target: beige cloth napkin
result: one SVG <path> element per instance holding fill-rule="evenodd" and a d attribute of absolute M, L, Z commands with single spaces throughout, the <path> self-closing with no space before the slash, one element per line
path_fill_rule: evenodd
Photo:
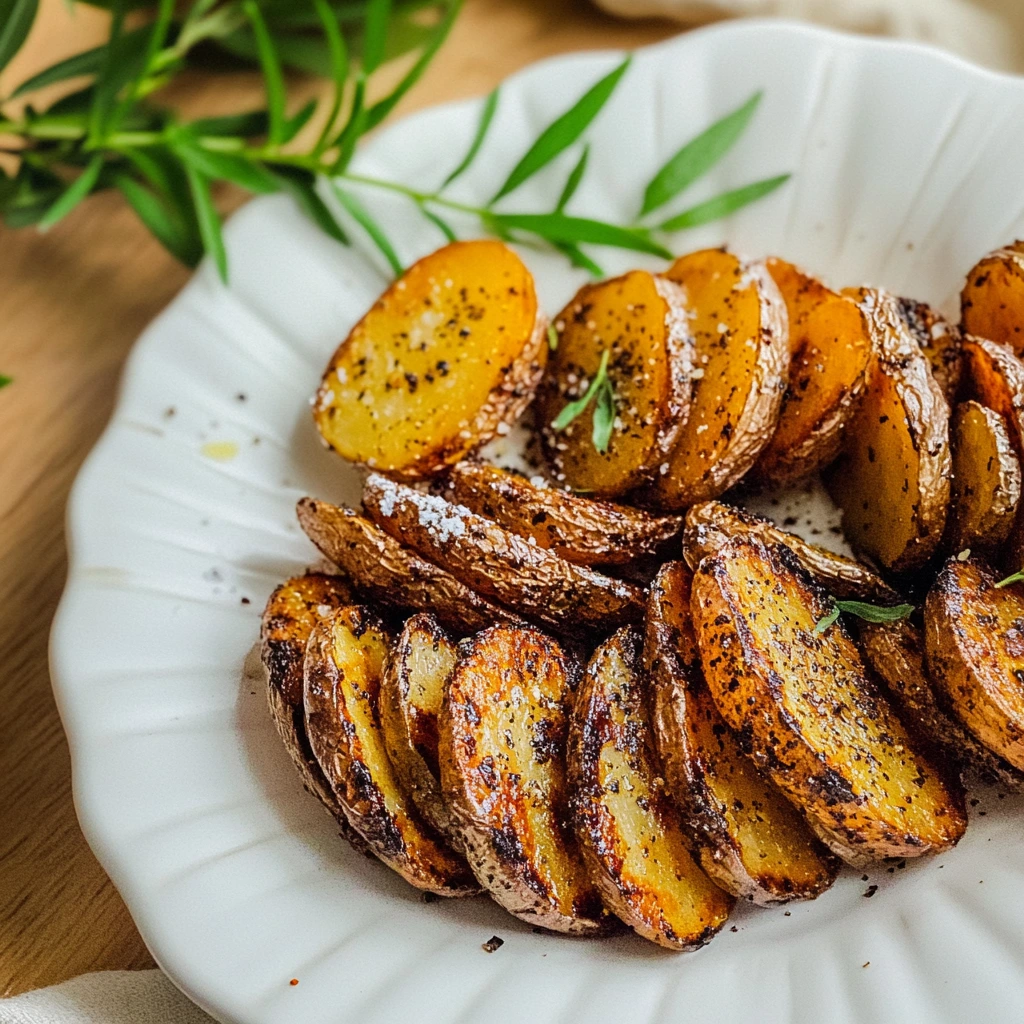
<path fill-rule="evenodd" d="M 1001 70 L 1024 71 L 1024 0 L 595 0 L 598 4 L 613 13 L 625 16 L 668 16 L 690 25 L 726 17 L 749 16 L 775 16 L 807 20 L 847 30 L 915 39 L 939 45 L 971 60 Z"/>

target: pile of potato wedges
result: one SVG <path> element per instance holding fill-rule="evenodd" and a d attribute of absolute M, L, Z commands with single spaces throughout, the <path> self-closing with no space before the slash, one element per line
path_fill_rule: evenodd
<path fill-rule="evenodd" d="M 784 260 L 748 261 L 720 248 L 682 256 L 660 276 L 641 270 L 584 287 L 550 323 L 541 311 L 531 273 L 501 242 L 456 242 L 418 262 L 387 290 L 331 358 L 313 407 L 323 442 L 367 470 L 359 509 L 302 498 L 297 518 L 327 565 L 282 583 L 264 609 L 262 648 L 274 721 L 302 777 L 351 841 L 422 890 L 450 898 L 486 893 L 512 914 L 541 928 L 581 936 L 611 934 L 625 926 L 670 950 L 698 949 L 724 925 L 737 898 L 764 906 L 819 897 L 834 883 L 842 862 L 858 867 L 950 850 L 967 829 L 965 786 L 979 781 L 1018 789 L 1024 776 L 1024 361 L 1024 242 L 990 253 L 967 275 L 959 327 L 926 305 L 871 288 L 836 290 Z M 812 544 L 741 508 L 744 494 L 789 486 L 820 474 L 841 513 L 853 559 Z M 490 464 L 481 449 L 529 412 L 544 460 L 531 477 Z"/>

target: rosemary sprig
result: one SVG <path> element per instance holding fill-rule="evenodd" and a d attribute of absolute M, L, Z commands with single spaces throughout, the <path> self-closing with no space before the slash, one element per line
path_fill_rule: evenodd
<path fill-rule="evenodd" d="M 1014 573 L 994 584 L 995 589 L 1000 589 L 1022 581 L 1024 581 L 1024 570 Z"/>
<path fill-rule="evenodd" d="M 610 353 L 610 349 L 604 349 L 598 370 L 582 396 L 564 406 L 551 425 L 554 430 L 562 431 L 584 413 L 592 401 L 595 403 L 592 419 L 592 441 L 596 450 L 603 454 L 608 450 L 615 417 L 615 400 L 614 389 L 607 374 Z"/>
<path fill-rule="evenodd" d="M 883 623 L 897 621 L 907 617 L 914 611 L 915 606 L 911 604 L 902 604 L 891 606 L 885 606 L 851 600 L 840 600 L 833 598 L 831 610 L 817 622 L 813 631 L 813 636 L 820 636 L 837 621 L 841 613 L 847 613 L 872 623 Z"/>

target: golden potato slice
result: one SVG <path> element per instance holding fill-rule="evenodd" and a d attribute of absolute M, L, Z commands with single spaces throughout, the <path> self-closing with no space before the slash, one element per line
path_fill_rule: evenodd
<path fill-rule="evenodd" d="M 354 600 L 351 588 L 343 577 L 321 573 L 308 573 L 288 580 L 273 591 L 264 610 L 261 628 L 261 657 L 268 677 L 268 702 L 276 728 L 308 791 L 317 797 L 338 822 L 342 835 L 361 851 L 368 849 L 361 837 L 350 827 L 346 816 L 311 750 L 306 732 L 303 702 L 303 665 L 307 642 L 314 626 Z"/>
<path fill-rule="evenodd" d="M 692 506 L 687 512 L 683 541 L 683 553 L 691 569 L 695 570 L 703 558 L 718 551 L 732 537 L 753 535 L 767 544 L 783 544 L 791 550 L 805 569 L 837 599 L 851 599 L 887 604 L 897 604 L 902 600 L 899 594 L 866 565 L 809 542 L 776 526 L 768 520 L 741 509 L 714 500 Z"/>
<path fill-rule="evenodd" d="M 643 617 L 643 593 L 638 587 L 571 563 L 459 505 L 452 504 L 439 497 L 420 492 L 373 473 L 364 486 L 363 502 L 369 516 L 385 531 L 406 544 L 468 586 L 562 632 L 579 633 L 595 627 L 611 628 Z"/>
<path fill-rule="evenodd" d="M 931 677 L 926 667 L 924 637 L 920 628 L 911 621 L 905 619 L 887 623 L 858 622 L 858 644 L 866 664 L 880 680 L 905 724 L 930 745 L 956 769 L 962 778 L 973 775 L 988 783 L 997 783 L 1012 790 L 1019 790 L 1024 782 L 1024 775 L 986 748 L 955 718 L 941 706 Z"/>
<path fill-rule="evenodd" d="M 838 873 L 838 860 L 817 841 L 803 819 L 781 792 L 756 769 L 720 716 L 704 681 L 690 610 L 692 574 L 683 562 L 666 563 L 652 584 L 649 594 L 643 659 L 650 679 L 653 733 L 669 793 L 692 835 L 701 866 L 720 887 L 761 906 L 814 898 L 831 886 Z"/>
<path fill-rule="evenodd" d="M 1002 416 L 974 401 L 966 401 L 955 409 L 951 424 L 951 439 L 953 475 L 948 547 L 954 553 L 966 548 L 990 551 L 1005 542 L 1013 527 L 1021 494 L 1021 469 Z"/>
<path fill-rule="evenodd" d="M 389 650 L 381 680 L 380 717 L 385 746 L 398 781 L 426 822 L 455 845 L 459 845 L 441 789 L 438 753 L 438 722 L 446 684 L 456 661 L 456 645 L 431 613 L 420 613 L 407 620 L 397 640 Z"/>
<path fill-rule="evenodd" d="M 942 538 L 949 504 L 951 465 L 948 431 L 949 409 L 925 356 L 900 317 L 896 300 L 882 291 L 866 290 L 862 305 L 876 334 L 876 359 L 865 395 L 845 431 L 846 441 L 842 452 L 824 476 L 833 499 L 843 510 L 843 531 L 853 547 L 895 572 L 906 572 L 919 568 L 935 553 Z"/>
<path fill-rule="evenodd" d="M 435 474 L 494 437 L 502 425 L 514 423 L 532 399 L 547 359 L 546 319 L 539 309 L 532 275 L 516 254 L 497 240 L 455 242 L 418 261 L 385 291 L 333 355 L 314 401 L 314 417 L 324 442 L 350 461 L 414 479 Z"/>
<path fill-rule="evenodd" d="M 786 387 L 789 359 L 787 316 L 783 298 L 763 263 L 744 262 L 729 252 L 714 248 L 679 258 L 664 275 L 685 287 L 696 345 L 697 375 L 689 415 L 670 458 L 663 462 L 644 497 L 661 508 L 679 509 L 718 495 L 743 478 L 772 437 Z"/>
<path fill-rule="evenodd" d="M 873 338 L 862 310 L 853 300 L 834 291 L 790 263 L 772 258 L 766 264 L 786 303 L 789 322 L 789 378 L 775 432 L 751 473 L 753 483 L 770 488 L 789 485 L 818 471 L 834 459 L 842 446 L 844 431 L 865 389 L 872 361 Z"/>
<path fill-rule="evenodd" d="M 464 462 L 453 468 L 450 477 L 450 495 L 454 501 L 571 562 L 580 565 L 630 565 L 642 556 L 652 555 L 682 530 L 682 519 L 674 516 L 653 516 L 637 509 L 582 497 L 549 486 L 539 486 L 522 476 L 481 463 Z"/>
<path fill-rule="evenodd" d="M 1024 770 L 1024 600 L 1019 583 L 997 589 L 997 578 L 979 558 L 951 559 L 944 565 L 925 603 L 925 640 L 928 665 L 933 679 L 957 716 L 982 744 L 1019 770 Z"/>
<path fill-rule="evenodd" d="M 439 757 L 443 791 L 477 877 L 500 905 L 519 918 L 544 928 L 579 935 L 596 935 L 613 930 L 616 924 L 586 872 L 568 825 L 565 755 L 569 708 L 579 669 L 553 640 L 534 627 L 496 625 L 464 642 L 449 682 L 441 712 Z"/>
<path fill-rule="evenodd" d="M 431 611 L 446 628 L 465 634 L 477 631 L 497 621 L 524 621 L 517 614 L 486 600 L 447 572 L 404 547 L 355 511 L 307 497 L 298 501 L 297 512 L 300 525 L 319 550 L 347 574 L 359 590 L 378 603 L 390 608 Z"/>
<path fill-rule="evenodd" d="M 304 673 L 306 728 L 312 750 L 350 823 L 376 855 L 414 887 L 446 896 L 461 896 L 479 891 L 465 862 L 429 832 L 402 791 L 386 753 L 378 719 L 380 680 L 389 641 L 383 626 L 368 608 L 350 605 L 314 627 L 307 648 Z"/>
<path fill-rule="evenodd" d="M 914 857 L 948 849 L 960 839 L 967 824 L 962 792 L 932 764 L 867 678 L 859 653 L 840 622 L 815 636 L 815 626 L 831 609 L 827 596 L 787 548 L 749 537 L 733 539 L 701 563 L 694 578 L 691 607 L 705 675 L 713 698 L 727 724 L 738 732 L 743 748 L 804 813 L 815 832 L 838 856 L 857 866 L 886 857 Z"/>
<path fill-rule="evenodd" d="M 645 271 L 634 271 L 612 280 L 584 286 L 554 320 L 559 339 L 538 394 L 536 412 L 545 454 L 556 479 L 572 488 L 605 497 L 619 496 L 647 480 L 671 451 L 685 419 L 690 396 L 694 354 L 683 290 Z M 565 426 L 557 421 L 566 406 L 583 398 L 603 367 L 610 389 L 595 394 L 586 409 Z M 603 451 L 598 449 L 594 419 L 605 414 L 611 423 L 610 437 Z"/>
<path fill-rule="evenodd" d="M 897 301 L 901 318 L 928 358 L 935 379 L 951 408 L 956 400 L 961 372 L 961 332 L 927 304 L 900 297 Z"/>
<path fill-rule="evenodd" d="M 1009 346 L 1018 355 L 1024 353 L 1024 241 L 1017 242 L 988 254 L 969 272 L 961 296 L 962 325 L 964 332 Z"/>
<path fill-rule="evenodd" d="M 733 902 L 693 861 L 676 812 L 661 789 L 651 744 L 651 731 L 646 708 L 646 688 L 640 673 L 640 631 L 633 626 L 619 631 L 597 649 L 590 661 L 574 707 L 569 736 L 568 759 L 572 814 L 583 857 L 608 906 L 641 936 L 673 950 L 693 950 L 706 944 L 726 921 Z"/>

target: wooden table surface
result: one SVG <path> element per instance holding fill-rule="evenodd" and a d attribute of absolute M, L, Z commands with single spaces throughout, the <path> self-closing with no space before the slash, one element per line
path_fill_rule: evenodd
<path fill-rule="evenodd" d="M 0 372 L 15 378 L 0 394 L 0 993 L 14 994 L 95 970 L 141 968 L 153 965 L 123 902 L 85 843 L 73 810 L 68 749 L 51 693 L 47 657 L 48 632 L 65 578 L 64 508 L 73 477 L 109 418 L 124 357 L 140 332 L 184 284 L 187 274 L 146 233 L 114 194 L 92 197 L 48 235 L 0 228 Z M 666 24 L 620 22 L 598 13 L 587 0 L 470 0 L 440 57 L 397 112 L 488 91 L 497 81 L 529 62 L 560 51 L 611 46 L 630 47 L 659 39 L 674 30 Z M 91 44 L 103 35 L 104 14 L 81 6 L 70 13 L 64 0 L 45 0 L 27 47 L 0 78 L 1 93 L 26 74 Z M 218 78 L 215 96 L 209 80 L 188 83 L 176 98 L 186 110 L 245 109 L 259 102 L 260 86 L 253 76 Z"/>

